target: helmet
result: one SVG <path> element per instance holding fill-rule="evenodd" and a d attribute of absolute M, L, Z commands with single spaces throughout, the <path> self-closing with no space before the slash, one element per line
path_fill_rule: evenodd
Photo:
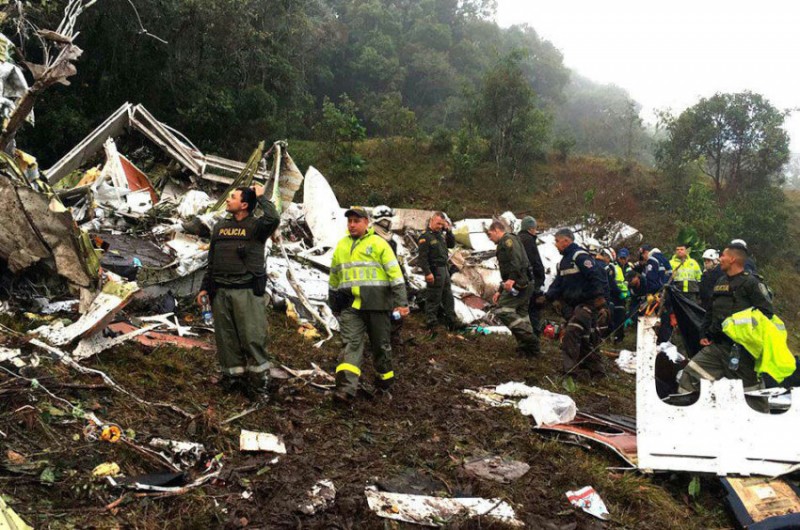
<path fill-rule="evenodd" d="M 707 249 L 703 254 L 703 256 L 702 256 L 704 260 L 711 260 L 715 261 L 719 259 L 719 254 L 717 250 L 713 249 Z"/>
<path fill-rule="evenodd" d="M 741 245 L 746 251 L 747 249 L 747 243 L 742 239 L 734 239 L 729 243 L 732 245 Z"/>
<path fill-rule="evenodd" d="M 395 216 L 395 212 L 391 207 L 384 205 L 380 205 L 372 209 L 371 215 L 373 220 L 376 220 L 390 218 Z"/>
<path fill-rule="evenodd" d="M 604 248 L 601 253 L 609 257 L 611 261 L 615 261 L 616 259 L 616 255 L 615 251 L 611 248 Z"/>

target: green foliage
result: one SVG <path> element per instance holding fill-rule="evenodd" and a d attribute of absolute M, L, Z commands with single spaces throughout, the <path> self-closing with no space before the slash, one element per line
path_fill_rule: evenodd
<path fill-rule="evenodd" d="M 334 176 L 354 177 L 362 173 L 366 162 L 356 151 L 356 143 L 366 138 L 366 130 L 356 115 L 357 107 L 347 95 L 343 94 L 339 105 L 335 104 L 326 97 L 323 103 L 322 119 L 315 128 L 319 141 L 324 145 L 324 154 L 332 165 L 332 172 Z"/>
<path fill-rule="evenodd" d="M 550 117 L 536 106 L 536 95 L 522 72 L 520 53 L 513 53 L 485 75 L 475 107 L 475 120 L 481 127 L 485 136 L 489 138 L 497 176 L 502 172 L 507 173 L 511 181 L 515 180 L 520 170 L 535 160 L 543 157 L 543 149 L 550 129 Z"/>
<path fill-rule="evenodd" d="M 376 110 L 373 116 L 373 120 L 383 134 L 392 137 L 400 136 L 409 137 L 414 135 L 417 131 L 417 122 L 415 113 L 410 109 L 402 105 L 402 96 L 398 91 L 385 96 Z"/>
<path fill-rule="evenodd" d="M 728 195 L 779 183 L 782 169 L 789 159 L 789 137 L 783 127 L 787 112 L 776 109 L 764 96 L 750 92 L 732 94 L 717 93 L 710 98 L 705 98 L 676 117 L 666 114 L 662 115 L 662 122 L 666 129 L 667 137 L 660 146 L 659 159 L 664 169 L 671 173 L 688 164 L 694 164 L 712 179 L 718 192 L 725 190 Z"/>
<path fill-rule="evenodd" d="M 485 155 L 485 150 L 476 126 L 465 123 L 458 131 L 452 146 L 451 155 L 451 164 L 454 177 L 458 180 L 471 183 L 474 171 Z"/>
<path fill-rule="evenodd" d="M 688 487 L 688 493 L 694 500 L 700 495 L 701 491 L 701 485 L 700 476 L 694 475 L 691 480 Z"/>
<path fill-rule="evenodd" d="M 562 135 L 555 139 L 552 146 L 556 153 L 557 160 L 562 163 L 566 162 L 569 156 L 575 148 L 577 144 L 576 139 L 572 136 Z"/>
<path fill-rule="evenodd" d="M 720 249 L 731 240 L 737 238 L 745 239 L 752 251 L 768 260 L 786 249 L 785 242 L 789 237 L 788 224 L 789 214 L 785 196 L 781 190 L 771 186 L 741 194 L 736 201 L 723 202 L 719 201 L 710 187 L 701 182 L 696 182 L 691 186 L 681 213 L 680 227 L 690 229 L 683 234 L 693 234 L 697 241 L 703 246 Z"/>

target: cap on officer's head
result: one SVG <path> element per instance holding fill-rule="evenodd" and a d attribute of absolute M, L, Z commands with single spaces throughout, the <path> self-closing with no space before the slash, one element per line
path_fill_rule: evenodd
<path fill-rule="evenodd" d="M 527 216 L 522 219 L 521 224 L 521 229 L 524 231 L 528 231 L 528 230 L 537 228 L 537 222 L 535 218 L 531 216 Z"/>
<path fill-rule="evenodd" d="M 357 217 L 366 219 L 370 219 L 365 207 L 355 206 L 348 209 L 345 213 L 345 217 L 349 218 L 350 217 Z"/>
<path fill-rule="evenodd" d="M 618 254 L 618 258 L 628 258 L 630 254 L 628 249 L 627 248 L 623 248 L 619 250 Z"/>
<path fill-rule="evenodd" d="M 648 244 L 644 244 L 639 248 L 643 251 L 651 251 L 653 250 L 653 246 Z"/>

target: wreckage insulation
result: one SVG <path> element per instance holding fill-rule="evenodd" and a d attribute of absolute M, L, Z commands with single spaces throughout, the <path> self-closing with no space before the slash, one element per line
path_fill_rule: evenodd
<path fill-rule="evenodd" d="M 177 497 L 137 498 L 131 493 L 111 511 L 103 508 L 125 493 L 91 477 L 92 468 L 105 462 L 116 462 L 127 477 L 170 471 L 126 444 L 85 440 L 84 425 L 58 401 L 5 372 L 0 372 L 0 392 L 3 402 L 0 424 L 5 449 L 23 457 L 4 455 L 0 483 L 13 508 L 36 528 L 96 527 L 177 528 L 240 527 L 244 519 L 255 528 L 385 528 L 384 522 L 368 510 L 363 487 L 374 480 L 389 484 L 415 474 L 425 479 L 405 480 L 408 494 L 501 498 L 512 504 L 528 528 L 599 528 L 589 516 L 570 508 L 563 493 L 590 484 L 600 493 L 615 521 L 609 528 L 688 529 L 726 526 L 726 515 L 720 511 L 722 492 L 713 481 L 704 482 L 698 512 L 676 500 L 687 488 L 689 477 L 646 476 L 607 469 L 625 465 L 613 452 L 557 442 L 534 433 L 531 419 L 512 409 L 485 409 L 461 392 L 465 389 L 525 379 L 559 393 L 547 380 L 557 381 L 558 359 L 557 342 L 545 342 L 543 358 L 532 362 L 515 357 L 511 338 L 488 336 L 463 340 L 441 337 L 425 342 L 422 322 L 415 317 L 403 329 L 405 339 L 416 339 L 395 352 L 397 381 L 391 398 L 359 399 L 351 410 L 332 407 L 328 393 L 300 379 L 281 380 L 276 397 L 262 409 L 231 422 L 223 421 L 251 407 L 245 397 L 225 393 L 217 382 L 217 362 L 213 352 L 163 345 L 152 350 L 131 341 L 83 362 L 88 367 L 103 370 L 126 389 L 150 400 L 173 402 L 192 416 L 186 418 L 167 409 L 145 406 L 104 386 L 101 379 L 77 374 L 45 357 L 37 368 L 24 368 L 25 377 L 34 378 L 56 395 L 119 425 L 135 443 L 145 445 L 153 437 L 202 443 L 210 455 L 224 454 L 219 479 Z M 270 316 L 270 348 L 280 363 L 295 369 L 310 368 L 312 361 L 332 374 L 340 346 L 337 338 L 315 350 L 296 333 L 296 323 L 273 311 Z M 594 385 L 579 385 L 573 397 L 586 412 L 633 414 L 634 377 L 610 370 L 609 377 Z M 506 485 L 472 477 L 461 468 L 463 463 L 485 455 L 499 455 L 530 464 L 528 473 Z M 272 465 L 273 454 L 240 452 L 238 443 L 241 429 L 280 435 L 288 452 Z M 310 517 L 295 510 L 316 481 L 332 479 L 337 491 L 335 505 Z M 503 528 L 484 519 L 457 522 L 455 528 Z M 0 315 L 3 325 L 22 330 L 26 322 Z M 364 378 L 370 381 L 374 374 L 367 362 Z M 199 468 L 192 468 L 189 475 L 199 476 Z"/>

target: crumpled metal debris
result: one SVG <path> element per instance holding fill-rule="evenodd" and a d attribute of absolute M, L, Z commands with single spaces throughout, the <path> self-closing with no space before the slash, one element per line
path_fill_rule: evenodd
<path fill-rule="evenodd" d="M 297 506 L 298 511 L 307 515 L 313 515 L 329 508 L 334 504 L 336 496 L 336 489 L 333 482 L 327 479 L 319 480 L 307 493 L 305 500 Z"/>
<path fill-rule="evenodd" d="M 566 492 L 566 495 L 571 504 L 596 517 L 603 520 L 607 520 L 610 515 L 603 501 L 597 492 L 591 486 L 587 486 L 578 490 Z"/>
<path fill-rule="evenodd" d="M 524 523 L 517 517 L 513 507 L 501 499 L 471 498 L 445 498 L 378 491 L 373 485 L 364 489 L 369 507 L 374 513 L 383 518 L 428 526 L 440 527 L 457 518 L 463 518 L 482 517 L 516 527 L 523 527 Z"/>

